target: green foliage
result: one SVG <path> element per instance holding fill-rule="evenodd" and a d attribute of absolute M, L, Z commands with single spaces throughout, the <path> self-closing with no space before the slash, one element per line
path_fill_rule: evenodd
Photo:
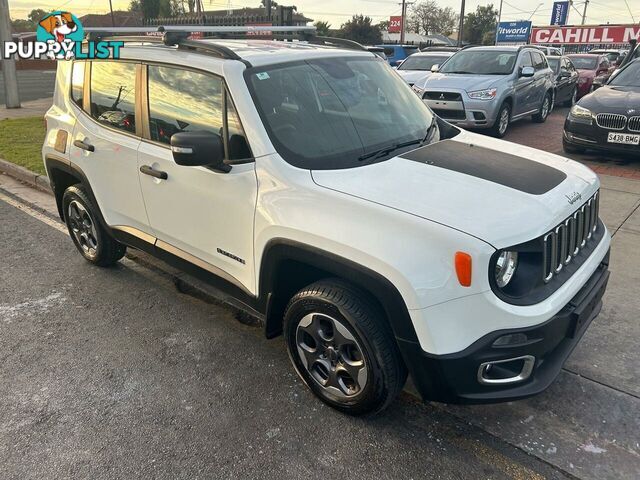
<path fill-rule="evenodd" d="M 32 32 L 36 30 L 39 23 L 49 12 L 42 9 L 34 9 L 28 14 L 27 19 L 18 19 L 12 20 L 11 24 L 13 32 Z"/>
<path fill-rule="evenodd" d="M 322 21 L 316 21 L 313 25 L 316 27 L 316 31 L 317 35 L 322 36 L 330 36 L 330 32 L 331 26 L 328 22 Z"/>
<path fill-rule="evenodd" d="M 382 36 L 381 31 L 378 25 L 373 25 L 371 17 L 360 15 L 354 15 L 351 20 L 348 21 L 341 26 L 339 33 L 341 37 L 355 41 L 365 45 L 372 45 L 382 43 Z"/>
<path fill-rule="evenodd" d="M 470 44 L 481 45 L 492 45 L 495 40 L 495 33 L 497 26 L 497 19 L 498 13 L 493 4 L 485 6 L 478 6 L 475 12 L 472 12 L 466 15 L 465 19 L 463 39 Z"/>
<path fill-rule="evenodd" d="M 42 159 L 41 150 L 45 135 L 45 129 L 43 117 L 26 117 L 28 118 L 11 119 L 7 119 L 0 121 L 0 158 L 24 167 L 38 174 L 46 174 Z"/>

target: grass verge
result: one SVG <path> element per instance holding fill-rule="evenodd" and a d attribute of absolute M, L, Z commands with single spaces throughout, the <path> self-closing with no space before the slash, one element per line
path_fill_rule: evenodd
<path fill-rule="evenodd" d="M 21 166 L 39 174 L 46 174 L 42 160 L 41 150 L 45 135 L 45 129 L 43 117 L 28 117 L 26 118 L 0 120 L 0 158 Z"/>

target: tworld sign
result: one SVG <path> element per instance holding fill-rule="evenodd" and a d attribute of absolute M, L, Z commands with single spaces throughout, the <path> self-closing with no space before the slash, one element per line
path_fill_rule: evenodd
<path fill-rule="evenodd" d="M 640 39 L 640 26 L 636 25 L 621 25 L 617 26 L 598 26 L 564 27 L 535 27 L 532 32 L 531 39 L 531 44 L 626 44 L 632 39 Z"/>
<path fill-rule="evenodd" d="M 531 29 L 531 21 L 520 21 L 518 22 L 500 22 L 497 32 L 497 43 L 526 43 L 528 42 Z"/>
<path fill-rule="evenodd" d="M 569 11 L 569 1 L 559 1 L 554 3 L 552 11 L 551 25 L 566 25 Z"/>

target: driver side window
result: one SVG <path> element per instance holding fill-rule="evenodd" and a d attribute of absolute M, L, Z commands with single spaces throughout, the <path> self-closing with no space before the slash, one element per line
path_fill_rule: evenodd
<path fill-rule="evenodd" d="M 533 63 L 532 61 L 530 52 L 523 52 L 520 61 L 519 68 L 521 69 L 525 67 L 533 67 Z"/>

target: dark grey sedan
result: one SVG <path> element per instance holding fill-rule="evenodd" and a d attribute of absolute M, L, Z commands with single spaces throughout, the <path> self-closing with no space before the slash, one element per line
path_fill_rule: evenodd
<path fill-rule="evenodd" d="M 556 87 L 555 104 L 570 107 L 576 103 L 577 97 L 579 75 L 575 67 L 571 61 L 567 56 L 547 56 L 547 60 L 556 77 Z"/>

